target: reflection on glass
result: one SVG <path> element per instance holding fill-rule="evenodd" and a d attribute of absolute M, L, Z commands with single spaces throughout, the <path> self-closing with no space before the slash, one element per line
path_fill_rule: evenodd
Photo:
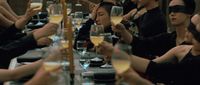
<path fill-rule="evenodd" d="M 79 30 L 81 28 L 83 20 L 83 13 L 81 12 L 75 12 L 74 17 L 74 23 L 75 27 Z"/>
<path fill-rule="evenodd" d="M 123 7 L 117 6 L 113 6 L 111 10 L 111 14 L 110 12 L 111 16 L 111 21 L 114 25 L 118 24 L 122 21 L 123 17 Z M 113 33 L 116 34 L 112 37 L 119 38 L 117 35 L 119 34 L 117 33 Z"/>
<path fill-rule="evenodd" d="M 129 69 L 131 65 L 131 61 L 129 59 L 129 55 L 126 53 L 117 48 L 115 48 L 113 52 L 112 58 L 111 61 L 113 66 L 117 73 L 117 74 L 121 74 L 128 70 Z M 118 79 L 117 82 L 120 83 L 122 79 Z"/>

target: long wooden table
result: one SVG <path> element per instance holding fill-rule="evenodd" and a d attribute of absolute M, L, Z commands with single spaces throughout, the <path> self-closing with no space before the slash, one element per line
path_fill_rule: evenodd
<path fill-rule="evenodd" d="M 80 57 L 80 56 L 75 50 L 74 52 L 74 56 L 75 60 L 74 58 L 75 68 L 75 76 L 74 81 L 75 79 L 74 85 L 87 85 L 85 84 L 89 85 L 87 84 L 90 83 L 90 85 L 99 85 L 94 83 L 94 82 L 89 83 L 91 82 L 82 82 L 82 78 L 80 74 L 85 72 L 81 66 L 79 61 Z M 88 72 L 92 73 L 99 72 L 114 72 L 114 69 L 112 68 L 107 68 L 93 67 L 89 67 L 88 70 Z M 33 54 L 34 52 L 35 57 L 42 57 L 44 51 L 42 50 L 41 49 L 41 54 L 40 52 L 39 54 L 40 50 L 32 50 L 34 51 L 30 51 L 25 54 L 21 56 L 18 57 L 34 57 Z M 21 64 L 17 62 L 17 58 L 15 58 L 11 60 L 10 64 L 9 69 L 13 69 L 19 66 Z M 24 82 L 11 81 L 7 81 L 9 82 L 5 82 L 4 85 L 22 85 L 23 83 Z M 90 53 L 90 57 L 92 58 L 95 57 L 95 53 L 88 52 Z M 107 83 L 103 84 L 99 84 L 102 85 L 109 85 L 111 84 L 106 84 Z M 38 52 L 35 52 L 36 51 Z"/>

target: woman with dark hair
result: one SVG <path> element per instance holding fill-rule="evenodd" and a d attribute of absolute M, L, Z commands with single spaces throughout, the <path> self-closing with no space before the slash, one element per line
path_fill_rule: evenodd
<path fill-rule="evenodd" d="M 193 44 L 191 45 L 180 45 L 173 48 L 166 53 L 160 57 L 151 61 L 151 60 L 146 59 L 133 55 L 130 56 L 132 57 L 129 57 L 131 62 L 131 68 L 132 68 L 137 71 L 144 73 L 154 82 L 164 83 L 168 85 L 198 85 L 200 84 L 199 80 L 200 81 L 199 77 L 200 75 L 200 67 L 199 69 L 200 61 L 200 15 L 198 14 L 197 14 L 192 17 L 190 24 L 188 28 L 188 32 L 186 34 L 187 41 L 189 41 Z M 100 52 L 104 53 L 103 54 L 111 56 L 113 53 L 114 48 L 110 45 L 106 43 L 102 43 L 100 46 L 101 48 Z M 135 72 L 130 70 L 125 71 L 127 72 L 121 74 L 125 79 L 123 80 L 128 80 L 128 82 L 130 82 L 134 81 L 137 76 L 126 75 L 129 74 L 133 74 L 135 75 Z M 125 55 L 128 56 L 130 55 Z"/>
<path fill-rule="evenodd" d="M 104 32 L 113 34 L 113 32 L 111 28 L 110 12 L 112 7 L 114 4 L 107 2 L 102 2 L 99 4 L 93 9 L 92 16 L 80 29 L 77 36 L 75 40 L 75 44 L 77 40 L 86 40 L 88 43 L 88 48 L 92 48 L 93 46 L 93 45 L 90 41 L 90 32 L 91 24 L 92 26 L 95 22 L 98 25 L 103 25 L 104 29 Z M 76 49 L 76 44 L 74 46 Z"/>
<path fill-rule="evenodd" d="M 129 33 L 125 31 L 122 30 L 126 29 L 121 25 L 117 25 L 116 27 L 117 31 L 118 31 L 121 33 L 123 41 L 124 41 L 131 44 L 133 48 L 133 54 L 137 55 L 138 56 L 145 56 L 149 59 L 152 59 L 156 57 L 154 56 L 159 56 L 163 54 L 169 50 L 177 45 L 183 44 L 187 44 L 187 42 L 184 42 L 185 35 L 186 31 L 186 29 L 190 20 L 190 18 L 193 14 L 195 9 L 195 1 L 193 0 L 172 0 L 169 5 L 169 13 L 170 21 L 172 25 L 175 29 L 177 31 L 170 33 L 163 33 L 153 37 L 149 38 L 142 38 L 134 36 L 126 35 Z M 151 56 L 152 57 L 147 57 L 147 56 Z"/>

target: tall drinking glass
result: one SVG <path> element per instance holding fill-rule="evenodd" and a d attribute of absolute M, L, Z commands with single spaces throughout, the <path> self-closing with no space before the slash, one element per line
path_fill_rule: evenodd
<path fill-rule="evenodd" d="M 78 51 L 81 56 L 84 56 L 87 50 L 87 41 L 83 40 L 79 40 L 78 39 L 77 44 L 76 46 Z"/>

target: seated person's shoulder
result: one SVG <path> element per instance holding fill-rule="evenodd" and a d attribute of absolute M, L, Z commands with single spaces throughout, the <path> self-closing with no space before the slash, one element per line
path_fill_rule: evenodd
<path fill-rule="evenodd" d="M 180 58 L 178 59 L 182 58 L 191 50 L 192 46 L 193 45 L 181 45 L 174 47 L 173 50 L 176 56 Z"/>
<path fill-rule="evenodd" d="M 175 47 L 174 48 L 174 49 L 180 52 L 181 51 L 186 51 L 191 49 L 192 47 L 192 45 L 180 45 Z"/>

